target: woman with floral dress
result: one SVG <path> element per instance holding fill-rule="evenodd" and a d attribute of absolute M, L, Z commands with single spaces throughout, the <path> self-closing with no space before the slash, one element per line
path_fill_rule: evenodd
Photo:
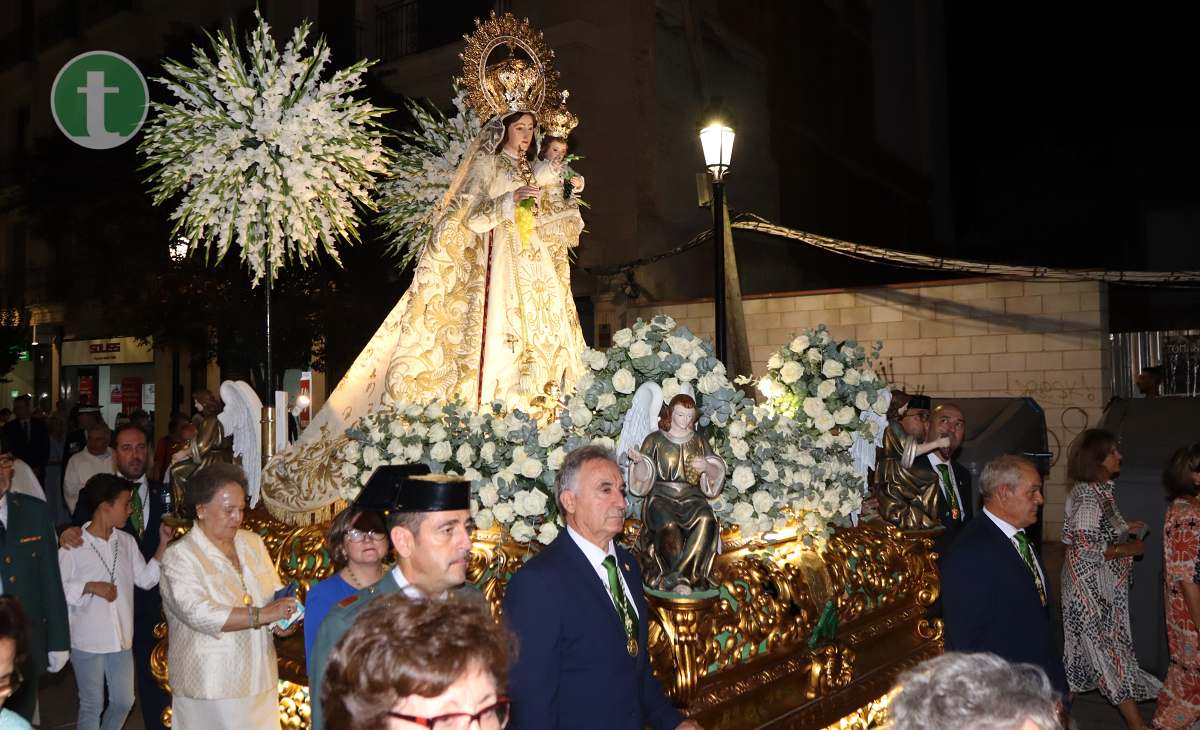
<path fill-rule="evenodd" d="M 1164 472 L 1164 481 L 1170 505 L 1166 515 L 1164 529 L 1164 587 L 1170 663 L 1165 684 L 1159 695 L 1153 726 L 1158 730 L 1190 730 L 1200 719 L 1200 638 L 1197 627 L 1200 623 L 1200 499 L 1200 444 L 1177 450 Z"/>
<path fill-rule="evenodd" d="M 1115 436 L 1104 430 L 1088 429 L 1072 444 L 1067 475 L 1075 483 L 1068 500 L 1062 539 L 1067 548 L 1062 576 L 1063 618 L 1065 644 L 1064 663 L 1070 688 L 1075 693 L 1097 690 L 1118 709 L 1130 730 L 1146 728 L 1135 703 L 1155 698 L 1162 683 L 1140 668 L 1131 641 L 1129 598 L 1133 559 L 1144 552 L 1144 544 L 1131 536 L 1146 525 L 1139 521 L 1127 522 L 1117 509 L 1113 479 L 1119 474 L 1121 459 Z"/>

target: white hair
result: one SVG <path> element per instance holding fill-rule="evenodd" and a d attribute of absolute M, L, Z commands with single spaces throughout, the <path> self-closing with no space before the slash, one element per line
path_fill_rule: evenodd
<path fill-rule="evenodd" d="M 1032 664 L 1012 664 L 992 653 L 965 654 L 952 652 L 928 660 L 901 675 L 898 681 L 899 691 L 889 704 L 888 711 L 892 721 L 891 730 L 1020 730 L 1028 720 L 1042 730 L 1062 730 L 1059 718 L 1058 696 L 1042 669 Z"/>
<path fill-rule="evenodd" d="M 595 460 L 605 460 L 615 464 L 617 463 L 616 457 L 610 449 L 599 445 L 591 444 L 576 448 L 566 455 L 556 477 L 555 484 L 555 496 L 560 508 L 562 504 L 561 497 L 564 491 L 576 492 L 578 485 L 578 477 L 582 467 L 585 463 Z"/>
<path fill-rule="evenodd" d="M 1009 454 L 994 458 L 985 465 L 980 475 L 979 491 L 982 502 L 986 502 L 1002 487 L 1014 488 L 1020 484 L 1025 474 L 1029 472 L 1037 473 L 1037 469 L 1032 462 L 1023 457 Z"/>

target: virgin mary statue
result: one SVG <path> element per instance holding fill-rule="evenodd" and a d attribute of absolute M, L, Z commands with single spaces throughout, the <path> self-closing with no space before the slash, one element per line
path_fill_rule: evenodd
<path fill-rule="evenodd" d="M 568 253 L 577 243 L 584 224 L 576 204 L 537 187 L 530 160 L 540 120 L 551 122 L 543 133 L 565 137 L 564 120 L 575 119 L 555 104 L 556 75 L 549 63 L 552 53 L 528 26 L 507 15 L 482 23 L 466 46 L 463 83 L 471 106 L 486 122 L 468 149 L 436 211 L 432 234 L 419 255 L 412 283 L 299 440 L 277 455 L 264 470 L 263 500 L 276 517 L 297 524 L 330 518 L 341 494 L 339 453 L 346 428 L 373 410 L 390 405 L 458 401 L 474 409 L 529 407 L 532 400 L 550 388 L 568 392 L 581 372 L 584 344 L 570 287 Z M 506 59 L 489 65 L 487 56 L 502 44 L 511 50 Z"/>

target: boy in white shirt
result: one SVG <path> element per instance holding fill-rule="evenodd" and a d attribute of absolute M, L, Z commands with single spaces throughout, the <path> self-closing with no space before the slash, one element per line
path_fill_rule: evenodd
<path fill-rule="evenodd" d="M 59 548 L 59 564 L 68 607 L 71 639 L 71 657 L 79 690 L 78 730 L 120 730 L 134 703 L 134 663 L 132 654 L 134 585 L 147 590 L 159 582 L 159 561 L 174 531 L 165 524 L 161 525 L 158 552 L 149 562 L 145 561 L 133 536 L 122 530 L 132 512 L 132 492 L 135 483 L 113 474 L 97 474 L 88 480 L 80 496 L 94 504 L 93 518 L 83 526 L 83 546 L 76 549 Z M 108 707 L 101 717 L 107 683 Z"/>

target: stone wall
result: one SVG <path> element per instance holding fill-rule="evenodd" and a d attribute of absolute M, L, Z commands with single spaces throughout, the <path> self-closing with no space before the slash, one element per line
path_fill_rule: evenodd
<path fill-rule="evenodd" d="M 825 323 L 837 339 L 855 339 L 864 344 L 883 341 L 882 359 L 890 380 L 906 388 L 920 388 L 935 398 L 1031 396 L 1044 408 L 1054 463 L 1046 483 L 1045 534 L 1050 540 L 1059 538 L 1066 495 L 1065 449 L 1079 431 L 1098 422 L 1109 395 L 1108 300 L 1106 285 L 1094 282 L 1051 283 L 976 279 L 867 289 L 792 293 L 750 297 L 743 301 L 754 372 L 761 375 L 769 355 L 802 329 Z M 645 305 L 609 315 L 615 327 L 658 313 L 668 314 L 702 336 L 711 338 L 713 330 L 712 302 L 697 302 Z"/>

